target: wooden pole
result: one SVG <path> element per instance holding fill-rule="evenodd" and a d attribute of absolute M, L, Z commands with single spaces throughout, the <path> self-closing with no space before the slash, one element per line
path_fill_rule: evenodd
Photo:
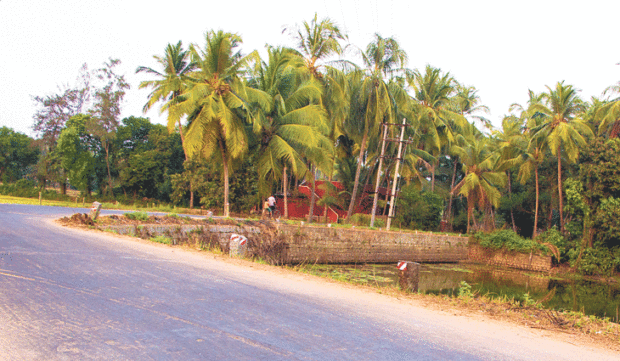
<path fill-rule="evenodd" d="M 402 149 L 406 120 L 404 117 L 402 125 L 398 149 L 397 162 L 395 168 L 395 173 L 392 186 L 390 206 L 386 226 L 386 230 L 389 230 L 391 225 L 391 221 L 394 214 L 396 188 L 398 181 L 399 174 L 399 170 L 401 159 Z"/>
<path fill-rule="evenodd" d="M 39 192 L 39 205 L 42 205 L 42 192 Z"/>
<path fill-rule="evenodd" d="M 373 200 L 373 205 L 372 209 L 370 227 L 374 227 L 374 224 L 376 216 L 376 212 L 378 201 L 378 193 L 380 185 L 381 173 L 386 144 L 387 129 L 387 125 L 383 124 L 383 128 L 382 144 L 379 163 L 378 168 L 375 187 L 375 192 Z"/>

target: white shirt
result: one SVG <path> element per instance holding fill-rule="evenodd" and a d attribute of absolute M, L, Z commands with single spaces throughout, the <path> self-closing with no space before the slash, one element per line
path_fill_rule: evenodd
<path fill-rule="evenodd" d="M 270 206 L 275 206 L 276 202 L 276 199 L 272 196 L 270 196 L 267 201 L 268 201 L 269 206 L 272 207 Z"/>

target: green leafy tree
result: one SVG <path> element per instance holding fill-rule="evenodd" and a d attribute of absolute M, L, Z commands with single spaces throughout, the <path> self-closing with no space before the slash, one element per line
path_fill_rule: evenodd
<path fill-rule="evenodd" d="M 401 189 L 398 200 L 398 206 L 399 210 L 396 223 L 404 227 L 414 229 L 433 231 L 438 229 L 441 219 L 441 215 L 443 207 L 443 200 L 441 196 L 435 193 L 426 191 L 420 191 L 417 186 L 411 184 Z"/>
<path fill-rule="evenodd" d="M 100 141 L 105 152 L 105 157 L 108 180 L 108 192 L 112 194 L 113 187 L 112 182 L 110 158 L 111 149 L 115 136 L 115 132 L 119 125 L 119 119 L 121 111 L 121 104 L 127 91 L 130 87 L 123 75 L 117 75 L 114 68 L 120 64 L 120 60 L 116 59 L 109 59 L 109 61 L 104 63 L 104 66 L 96 71 L 97 78 L 104 83 L 102 87 L 96 89 L 94 93 L 94 102 L 93 107 L 90 111 L 92 118 L 88 125 L 90 132 Z"/>
<path fill-rule="evenodd" d="M 22 178 L 26 173 L 29 168 L 37 162 L 40 153 L 34 144 L 34 140 L 26 135 L 15 131 L 12 129 L 5 126 L 0 127 L 0 179 L 3 183 L 12 182 Z"/>
<path fill-rule="evenodd" d="M 86 130 L 87 124 L 92 120 L 89 115 L 79 114 L 69 119 L 65 128 L 61 133 L 58 139 L 58 144 L 55 151 L 59 155 L 61 165 L 68 177 L 70 184 L 82 191 L 90 193 L 92 189 L 92 183 L 94 179 L 95 161 L 94 155 L 97 146 L 95 141 L 91 135 Z"/>
<path fill-rule="evenodd" d="M 143 118 L 129 117 L 122 120 L 122 124 L 116 132 L 115 146 L 118 150 L 119 158 L 119 176 L 120 184 L 125 192 L 129 191 L 134 197 L 156 198 L 165 201 L 169 200 L 171 185 L 169 181 L 170 175 L 182 172 L 184 157 L 179 135 L 175 133 L 169 134 L 164 126 L 150 123 L 149 119 Z"/>

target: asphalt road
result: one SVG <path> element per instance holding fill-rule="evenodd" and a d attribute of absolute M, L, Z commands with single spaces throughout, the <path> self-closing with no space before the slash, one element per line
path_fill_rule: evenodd
<path fill-rule="evenodd" d="M 283 274 L 274 274 L 216 260 L 208 254 L 187 252 L 176 248 L 128 240 L 119 236 L 68 229 L 53 224 L 52 219 L 87 210 L 63 208 L 0 204 L 0 360 L 377 360 L 563 360 L 614 359 L 614 355 L 544 338 L 525 329 L 510 330 L 493 324 L 432 313 L 381 295 L 371 295 L 339 285 L 318 283 L 307 277 Z"/>

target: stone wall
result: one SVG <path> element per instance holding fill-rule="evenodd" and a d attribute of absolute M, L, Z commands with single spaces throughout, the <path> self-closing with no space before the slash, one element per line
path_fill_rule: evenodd
<path fill-rule="evenodd" d="M 285 244 L 277 258 L 288 264 L 308 262 L 317 263 L 392 263 L 404 260 L 415 262 L 457 262 L 468 258 L 468 238 L 451 235 L 413 232 L 398 232 L 341 228 L 302 226 L 279 224 L 269 231 L 270 235 L 276 234 Z M 217 235 L 222 245 L 227 244 L 231 234 L 236 233 L 246 236 L 250 241 L 266 241 L 265 231 L 258 227 L 219 225 L 196 226 L 190 225 L 176 226 L 154 225 L 132 226 L 107 226 L 102 229 L 122 234 L 136 236 L 147 235 L 152 236 L 163 235 L 172 236 L 176 233 L 186 233 L 201 227 L 203 232 L 208 232 Z"/>
<path fill-rule="evenodd" d="M 285 258 L 290 263 L 299 263 L 303 262 L 320 263 L 392 263 L 404 260 L 415 262 L 457 262 L 468 258 L 468 238 L 441 234 L 406 232 L 397 232 L 370 230 L 304 226 L 282 226 L 281 231 L 288 243 Z"/>
<path fill-rule="evenodd" d="M 547 272 L 551 269 L 552 264 L 552 260 L 550 256 L 545 256 L 525 254 L 521 253 L 502 250 L 493 250 L 484 248 L 476 244 L 469 244 L 469 258 L 470 260 L 491 265 L 502 266 L 526 270 L 540 271 Z"/>

